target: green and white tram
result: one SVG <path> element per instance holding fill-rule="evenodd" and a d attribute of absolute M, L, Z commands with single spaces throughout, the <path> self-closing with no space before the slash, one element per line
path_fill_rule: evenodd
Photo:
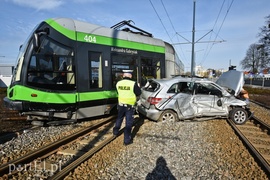
<path fill-rule="evenodd" d="M 53 18 L 41 22 L 33 31 L 20 50 L 16 67 L 14 71 L 11 83 L 7 91 L 7 95 L 4 99 L 5 106 L 11 109 L 17 110 L 21 113 L 27 115 L 29 120 L 75 120 L 107 114 L 114 108 L 117 102 L 117 95 L 115 87 L 116 82 L 121 79 L 123 69 L 129 69 L 134 70 L 134 78 L 142 87 L 148 78 L 163 78 L 182 73 L 184 68 L 177 56 L 174 49 L 170 44 L 155 38 L 145 31 L 137 32 L 132 31 L 128 28 L 124 29 L 116 28 L 108 28 L 88 23 L 66 18 Z M 129 24 L 126 20 L 122 25 Z"/>

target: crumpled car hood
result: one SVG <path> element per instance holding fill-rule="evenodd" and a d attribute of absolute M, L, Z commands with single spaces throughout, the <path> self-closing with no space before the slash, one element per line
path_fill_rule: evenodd
<path fill-rule="evenodd" d="M 226 88 L 230 89 L 234 91 L 234 96 L 237 96 L 240 92 L 244 85 L 244 76 L 243 72 L 238 71 L 234 70 L 230 70 L 230 71 L 225 72 L 220 76 L 216 82 L 219 85 Z"/>

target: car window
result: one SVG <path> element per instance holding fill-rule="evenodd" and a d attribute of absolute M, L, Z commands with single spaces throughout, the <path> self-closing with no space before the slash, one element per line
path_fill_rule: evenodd
<path fill-rule="evenodd" d="M 196 83 L 196 94 L 200 94 L 215 95 L 221 95 L 222 93 L 217 87 L 210 83 Z"/>
<path fill-rule="evenodd" d="M 177 83 L 173 84 L 168 90 L 167 93 L 177 93 L 178 91 L 178 84 Z"/>
<path fill-rule="evenodd" d="M 167 93 L 181 93 L 179 92 L 184 93 L 189 93 L 190 95 L 192 87 L 191 89 L 189 88 L 193 86 L 189 86 L 192 84 L 189 82 L 178 82 L 180 83 L 176 83 L 171 86 L 168 90 Z"/>
<path fill-rule="evenodd" d="M 179 88 L 178 86 L 180 92 L 182 93 L 186 93 L 190 94 L 192 91 L 192 89 L 193 87 L 191 82 L 180 82 L 179 84 Z"/>
<path fill-rule="evenodd" d="M 160 84 L 154 81 L 148 81 L 144 88 L 143 88 L 145 91 L 154 92 L 158 90 L 160 86 Z"/>

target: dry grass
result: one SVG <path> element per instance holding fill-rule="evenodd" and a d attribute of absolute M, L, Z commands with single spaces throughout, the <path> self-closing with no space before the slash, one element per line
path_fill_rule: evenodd
<path fill-rule="evenodd" d="M 4 107 L 3 103 L 3 99 L 6 95 L 6 88 L 0 88 L 0 109 L 1 111 Z"/>
<path fill-rule="evenodd" d="M 1 96 L 2 94 L 6 94 L 7 89 L 5 88 L 0 88 L 0 92 Z"/>
<path fill-rule="evenodd" d="M 259 102 L 268 106 L 270 106 L 270 89 L 262 88 L 253 88 L 249 86 L 245 86 L 244 89 L 248 91 L 251 101 L 252 100 Z"/>

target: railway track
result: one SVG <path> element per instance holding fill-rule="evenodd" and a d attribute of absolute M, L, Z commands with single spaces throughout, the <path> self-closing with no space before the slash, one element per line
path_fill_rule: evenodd
<path fill-rule="evenodd" d="M 267 105 L 253 100 L 250 100 L 251 102 L 260 106 L 269 110 L 270 110 L 270 107 Z"/>
<path fill-rule="evenodd" d="M 4 120 L 25 120 L 28 118 L 25 116 L 20 116 L 20 113 L 19 115 L 18 111 L 11 110 L 1 109 L 0 114 L 1 119 Z"/>
<path fill-rule="evenodd" d="M 19 130 L 18 130 L 15 132 L 6 133 L 6 134 L 0 136 L 0 144 L 4 143 L 14 138 L 18 137 L 18 135 L 28 131 L 31 131 L 39 128 L 41 128 L 37 126 L 33 126 L 31 127 L 23 128 Z"/>
<path fill-rule="evenodd" d="M 270 176 L 270 122 L 269 118 L 270 118 L 267 114 L 269 114 L 270 108 L 270 107 L 264 104 L 251 100 L 251 102 L 258 106 L 264 109 L 264 114 L 261 113 L 253 115 L 253 117 L 246 124 L 242 125 L 238 125 L 234 124 L 231 120 L 228 120 L 228 122 L 234 130 L 238 136 L 240 138 L 257 161 L 259 165 L 263 168 L 266 173 Z M 258 108 L 253 106 L 253 108 L 257 109 Z"/>
<path fill-rule="evenodd" d="M 243 125 L 238 125 L 234 124 L 231 120 L 227 120 L 238 136 L 240 138 L 257 161 L 259 165 L 263 168 L 266 173 L 266 174 L 270 175 L 270 125 L 264 122 L 258 118 L 254 116 L 253 116 L 250 121 Z"/>
<path fill-rule="evenodd" d="M 33 166 L 38 167 L 40 172 L 40 170 L 44 171 L 45 166 L 47 166 L 51 163 L 53 166 L 53 168 L 56 168 L 56 162 L 52 162 L 52 159 L 57 159 L 57 156 L 64 156 L 66 155 L 70 157 L 69 161 L 65 164 L 61 164 L 61 166 L 65 166 L 65 168 L 61 167 L 60 172 L 61 174 L 65 174 L 65 173 L 72 169 L 71 166 L 76 166 L 79 160 L 82 160 L 88 157 L 93 153 L 97 152 L 101 148 L 114 139 L 114 138 L 110 132 L 110 138 L 108 136 L 100 141 L 99 137 L 96 135 L 101 133 L 102 129 L 106 129 L 106 125 L 110 124 L 111 126 L 114 122 L 115 116 L 111 116 L 100 121 L 96 124 L 85 128 L 78 132 L 64 138 L 56 142 L 50 144 L 38 150 L 21 157 L 8 162 L 0 166 L 0 177 L 8 178 L 12 177 L 17 179 L 17 176 L 29 170 L 33 170 Z M 81 153 L 84 151 L 76 151 L 72 149 L 78 142 L 82 145 L 82 149 L 84 149 L 86 153 Z M 91 141 L 93 145 L 89 146 L 89 144 Z M 57 169 L 59 172 L 59 163 Z M 71 163 L 72 161 L 72 165 L 66 165 Z M 43 163 L 44 167 L 43 168 L 41 163 Z M 61 176 L 60 174 L 56 177 Z M 47 173 L 52 173 L 48 171 Z"/>
<path fill-rule="evenodd" d="M 53 167 L 54 174 L 49 174 L 50 179 L 62 179 L 70 172 L 75 168 L 92 156 L 102 148 L 115 139 L 111 133 L 105 138 L 106 134 L 100 141 L 96 141 L 96 145 L 89 146 L 89 142 L 87 147 L 82 147 L 82 151 L 74 150 L 74 146 L 83 146 L 84 143 L 77 143 L 80 142 L 87 142 L 87 136 L 80 132 L 75 133 L 79 136 L 68 139 L 69 137 L 63 138 L 66 140 L 60 140 L 57 142 L 62 142 L 62 144 L 55 145 L 55 149 L 49 145 L 48 146 L 46 151 L 42 148 L 37 152 L 33 153 L 33 158 L 30 153 L 28 160 L 24 157 L 11 161 L 4 165 L 0 166 L 0 177 L 6 177 L 6 179 L 12 178 L 16 178 L 17 174 L 22 174 L 22 170 L 12 172 L 11 175 L 9 172 L 10 168 L 15 168 L 9 165 L 18 164 L 16 165 L 22 164 L 29 165 L 25 168 L 31 168 L 30 164 L 31 165 L 37 163 L 41 164 L 44 163 L 44 166 L 55 164 L 59 156 L 66 156 L 67 161 L 66 164 L 63 163 L 60 169 L 56 169 L 56 166 Z M 262 122 L 260 122 L 258 118 L 254 117 L 248 122 L 244 125 L 236 125 L 228 121 L 235 130 L 238 135 L 246 145 L 251 153 L 268 175 L 270 175 L 269 166 L 270 139 L 269 134 L 269 124 Z M 97 127 L 92 126 L 87 128 L 92 135 L 90 135 L 98 140 L 97 136 L 93 135 L 99 132 L 99 135 L 101 130 L 97 130 Z M 56 159 L 56 161 L 52 163 L 52 159 Z M 72 144 L 74 145 L 68 145 L 64 143 Z M 44 176 L 39 177 L 46 179 Z M 83 151 L 88 152 L 86 153 L 82 153 Z M 41 154 L 42 149 L 44 150 Z"/>

